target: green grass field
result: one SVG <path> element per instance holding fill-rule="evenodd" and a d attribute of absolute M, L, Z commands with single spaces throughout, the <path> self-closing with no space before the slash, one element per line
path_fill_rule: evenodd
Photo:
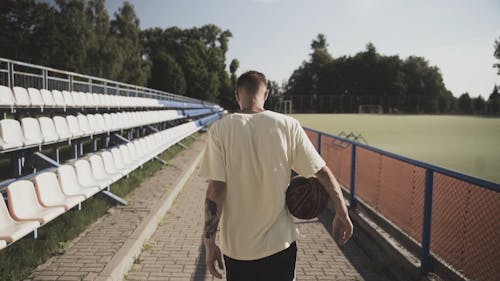
<path fill-rule="evenodd" d="M 415 159 L 430 163 L 467 174 L 495 182 L 500 182 L 500 118 L 491 118 L 467 116 L 413 115 L 346 114 L 291 114 L 304 126 L 331 133 L 338 134 L 342 131 L 348 132 L 361 133 L 371 146 Z"/>

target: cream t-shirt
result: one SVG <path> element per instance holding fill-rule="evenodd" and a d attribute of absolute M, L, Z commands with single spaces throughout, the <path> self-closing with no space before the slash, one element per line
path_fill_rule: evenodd
<path fill-rule="evenodd" d="M 209 179 L 225 182 L 227 187 L 226 196 L 220 221 L 220 248 L 225 255 L 238 260 L 252 260 L 266 257 L 289 247 L 292 242 L 296 240 L 297 229 L 285 204 L 285 193 L 290 181 L 291 169 L 300 175 L 311 177 L 326 164 L 316 150 L 298 121 L 293 117 L 268 110 L 257 113 L 233 113 L 213 122 L 208 131 L 208 140 L 200 164 L 199 175 Z"/>

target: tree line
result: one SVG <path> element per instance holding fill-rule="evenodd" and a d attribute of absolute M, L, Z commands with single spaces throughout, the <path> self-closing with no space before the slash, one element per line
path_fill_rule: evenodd
<path fill-rule="evenodd" d="M 233 80 L 226 70 L 226 53 L 228 49 L 228 42 L 232 35 L 229 30 L 222 30 L 213 24 L 187 29 L 175 27 L 164 29 L 158 28 L 140 29 L 139 20 L 132 5 L 126 1 L 111 18 L 106 9 L 104 0 L 59 0 L 48 2 L 32 0 L 5 0 L 0 7 L 0 27 L 2 31 L 0 38 L 1 56 L 7 58 L 51 67 L 148 87 L 219 103 L 223 106 L 235 106 L 233 95 Z M 238 63 L 234 61 L 231 75 L 235 75 Z"/>
<path fill-rule="evenodd" d="M 320 33 L 316 38 L 312 40 L 310 57 L 295 70 L 288 81 L 283 87 L 283 95 L 294 100 L 294 109 L 296 104 L 301 105 L 303 111 L 340 112 L 357 112 L 359 106 L 364 104 L 381 105 L 385 112 L 428 113 L 440 113 L 491 114 L 500 113 L 500 99 L 497 86 L 492 84 L 493 91 L 485 101 L 481 96 L 472 99 L 467 92 L 463 94 L 456 99 L 445 86 L 439 69 L 435 66 L 431 66 L 425 58 L 417 56 L 411 56 L 403 59 L 396 55 L 388 56 L 380 54 L 372 43 L 366 44 L 366 49 L 352 56 L 342 56 L 335 59 L 327 50 L 328 45 L 326 37 Z M 494 45 L 494 56 L 500 60 L 500 38 Z M 299 96 L 308 100 L 305 104 L 297 100 Z M 500 64 L 494 64 L 498 68 L 500 73 Z M 324 100 L 333 100 L 325 104 Z"/>

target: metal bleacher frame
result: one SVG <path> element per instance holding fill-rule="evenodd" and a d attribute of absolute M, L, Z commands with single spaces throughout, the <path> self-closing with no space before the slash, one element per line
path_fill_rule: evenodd
<path fill-rule="evenodd" d="M 0 191 L 3 195 L 13 191 L 7 187 L 18 182 L 21 187 L 26 180 L 35 180 L 36 176 L 48 171 L 52 172 L 65 164 L 73 165 L 80 159 L 87 159 L 91 156 L 118 148 L 131 166 L 119 171 L 120 175 L 114 178 L 128 177 L 128 174 L 145 163 L 154 159 L 166 164 L 158 155 L 175 144 L 185 146 L 180 142 L 198 131 L 206 131 L 205 126 L 220 117 L 226 112 L 221 107 L 214 103 L 148 88 L 22 62 L 0 58 L 0 96 L 0 124 L 0 158 L 10 158 L 11 178 L 0 182 Z M 30 131 L 23 126 L 30 121 L 40 128 L 41 121 L 35 118 L 42 114 L 46 122 L 55 124 L 53 117 L 60 116 L 61 122 L 69 124 L 69 115 L 78 118 L 71 117 L 83 134 L 65 138 L 60 136 L 54 141 L 46 142 L 45 136 L 40 136 L 40 141 L 32 144 L 26 141 Z M 22 128 L 23 144 L 5 149 L 1 145 L 5 136 L 2 125 L 11 123 Z M 63 93 L 75 100 L 64 104 L 47 103 L 41 100 L 40 90 L 45 90 L 44 94 L 50 96 Z M 125 200 L 111 193 L 109 187 L 109 181 L 98 190 L 121 204 L 128 204 Z M 72 149 L 73 158 L 64 163 L 60 162 L 59 149 L 68 146 Z M 55 156 L 50 156 L 43 153 L 44 148 L 55 148 Z M 8 246 L 15 241 L 10 241 L 0 238 L 1 245 Z M 110 123 L 105 125 L 103 121 L 106 113 Z M 36 229 L 45 224 L 40 222 L 39 226 L 32 230 L 37 237 Z M 1 123 L 4 119 L 12 119 L 18 122 L 8 121 Z M 16 217 L 10 205 L 11 217 Z M 84 150 L 84 143 L 91 148 Z M 98 116 L 100 124 L 95 123 Z M 21 102 L 21 97 L 28 98 Z M 26 162 L 30 164 L 28 168 Z"/>

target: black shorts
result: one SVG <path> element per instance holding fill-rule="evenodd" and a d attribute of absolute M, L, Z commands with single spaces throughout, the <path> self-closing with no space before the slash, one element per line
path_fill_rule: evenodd
<path fill-rule="evenodd" d="M 223 255 L 225 265 L 227 281 L 291 281 L 295 280 L 295 267 L 297 251 L 296 241 L 294 241 L 288 248 L 269 256 L 255 260 L 237 260 Z"/>

